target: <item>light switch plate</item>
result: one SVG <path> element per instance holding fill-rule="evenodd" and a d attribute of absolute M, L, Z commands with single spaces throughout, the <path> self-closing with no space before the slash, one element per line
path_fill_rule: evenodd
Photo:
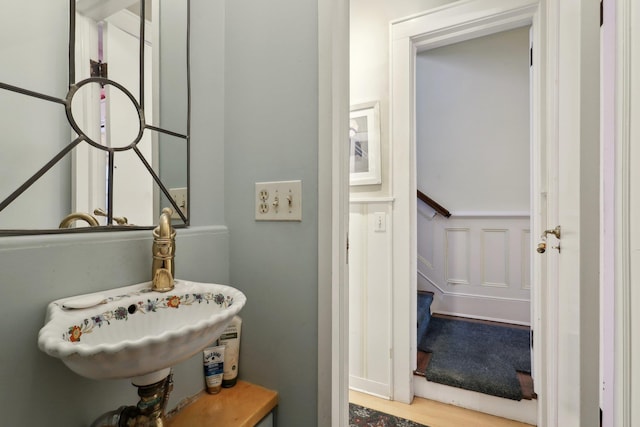
<path fill-rule="evenodd" d="M 302 217 L 302 203 L 301 199 L 302 189 L 302 185 L 300 180 L 295 180 L 291 181 L 263 182 L 255 182 L 255 219 L 259 221 L 301 221 Z"/>
<path fill-rule="evenodd" d="M 377 232 L 386 232 L 386 213 L 384 212 L 374 212 L 373 219 L 374 217 L 374 231 Z"/>
<path fill-rule="evenodd" d="M 187 187 L 184 188 L 172 188 L 168 189 L 170 195 L 177 205 L 181 210 L 187 218 Z M 180 215 L 172 208 L 174 211 L 172 215 L 172 219 L 181 219 Z"/>

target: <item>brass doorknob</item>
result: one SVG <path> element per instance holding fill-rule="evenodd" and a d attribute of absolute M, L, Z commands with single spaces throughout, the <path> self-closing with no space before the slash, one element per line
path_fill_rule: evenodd
<path fill-rule="evenodd" d="M 545 253 L 546 249 L 546 243 L 544 242 L 540 242 L 537 246 L 537 252 L 543 254 L 541 253 Z"/>

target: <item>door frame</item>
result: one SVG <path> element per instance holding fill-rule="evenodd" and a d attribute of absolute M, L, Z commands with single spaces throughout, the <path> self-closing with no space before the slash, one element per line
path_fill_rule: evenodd
<path fill-rule="evenodd" d="M 639 187 L 640 177 L 638 165 L 640 161 L 640 152 L 634 143 L 640 136 L 640 126 L 633 112 L 640 108 L 640 76 L 630 71 L 640 68 L 640 29 L 634 25 L 640 22 L 640 10 L 634 0 L 604 1 L 604 17 L 605 31 L 612 31 L 615 45 L 613 52 L 606 52 L 609 60 L 614 62 L 614 83 L 604 89 L 614 90 L 613 114 L 607 117 L 606 125 L 614 127 L 609 137 L 613 138 L 614 160 L 614 245 L 615 260 L 613 289 L 607 287 L 605 291 L 610 299 L 605 301 L 608 309 L 613 311 L 613 326 L 605 325 L 606 330 L 614 329 L 613 384 L 605 399 L 603 426 L 633 427 L 640 422 L 640 376 L 637 370 L 632 369 L 633 360 L 637 359 L 640 328 L 634 326 L 640 323 L 640 313 L 633 308 L 640 302 L 640 293 L 634 291 L 633 279 L 640 273 L 640 236 L 638 232 L 640 209 Z M 612 48 L 609 43 L 605 48 Z"/>
<path fill-rule="evenodd" d="M 347 254 L 349 202 L 348 136 L 349 118 L 349 0 L 327 0 L 318 2 L 318 202 L 319 209 L 318 224 L 318 373 L 317 426 L 348 426 L 348 406 L 349 299 Z"/>
<path fill-rule="evenodd" d="M 392 223 L 393 231 L 393 306 L 392 310 L 393 336 L 393 359 L 394 363 L 392 381 L 393 399 L 409 404 L 414 397 L 413 372 L 416 367 L 416 315 L 417 270 L 415 138 L 414 112 L 415 106 L 415 56 L 420 51 L 430 49 L 532 24 L 534 45 L 542 46 L 538 29 L 540 24 L 538 0 L 472 0 L 457 2 L 391 23 L 391 103 L 390 131 L 392 146 L 391 184 L 395 199 Z M 534 149 L 532 157 L 532 170 L 539 170 L 541 158 L 538 151 L 541 144 L 542 117 L 540 113 L 541 67 L 536 67 L 532 72 L 532 145 Z M 533 236 L 538 235 L 540 218 L 532 215 Z M 534 63 L 539 63 L 541 56 L 541 49 L 533 49 Z M 532 180 L 532 194 L 539 191 L 540 181 Z M 539 276 L 533 275 L 532 288 L 540 287 Z M 540 212 L 536 201 L 532 205 L 532 212 Z M 541 307 L 535 306 L 534 312 Z"/>

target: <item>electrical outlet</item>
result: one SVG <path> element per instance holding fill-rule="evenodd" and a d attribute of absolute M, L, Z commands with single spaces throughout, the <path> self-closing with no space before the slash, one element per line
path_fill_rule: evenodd
<path fill-rule="evenodd" d="M 170 195 L 182 212 L 185 217 L 187 216 L 187 188 L 170 188 L 168 190 Z M 178 212 L 175 212 L 175 208 L 172 215 L 172 219 L 181 219 L 181 218 Z"/>
<path fill-rule="evenodd" d="M 301 221 L 301 211 L 302 205 L 301 200 L 302 188 L 300 179 L 295 181 L 263 182 L 257 182 L 255 185 L 255 219 L 259 221 Z"/>

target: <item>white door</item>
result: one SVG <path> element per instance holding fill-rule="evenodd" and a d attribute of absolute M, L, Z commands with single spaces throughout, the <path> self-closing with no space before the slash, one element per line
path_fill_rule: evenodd
<path fill-rule="evenodd" d="M 561 239 L 550 238 L 560 249 L 548 249 L 548 286 L 543 301 L 547 304 L 545 324 L 540 343 L 546 353 L 546 377 L 549 382 L 542 389 L 547 395 L 546 404 L 551 410 L 541 414 L 540 425 L 554 425 L 584 427 L 599 426 L 599 216 L 600 212 L 599 113 L 599 6 L 597 2 L 570 2 L 558 1 L 549 3 L 549 49 L 558 55 L 557 69 L 550 68 L 548 87 L 549 147 L 547 160 L 549 173 L 549 201 L 547 228 L 561 227 Z"/>

